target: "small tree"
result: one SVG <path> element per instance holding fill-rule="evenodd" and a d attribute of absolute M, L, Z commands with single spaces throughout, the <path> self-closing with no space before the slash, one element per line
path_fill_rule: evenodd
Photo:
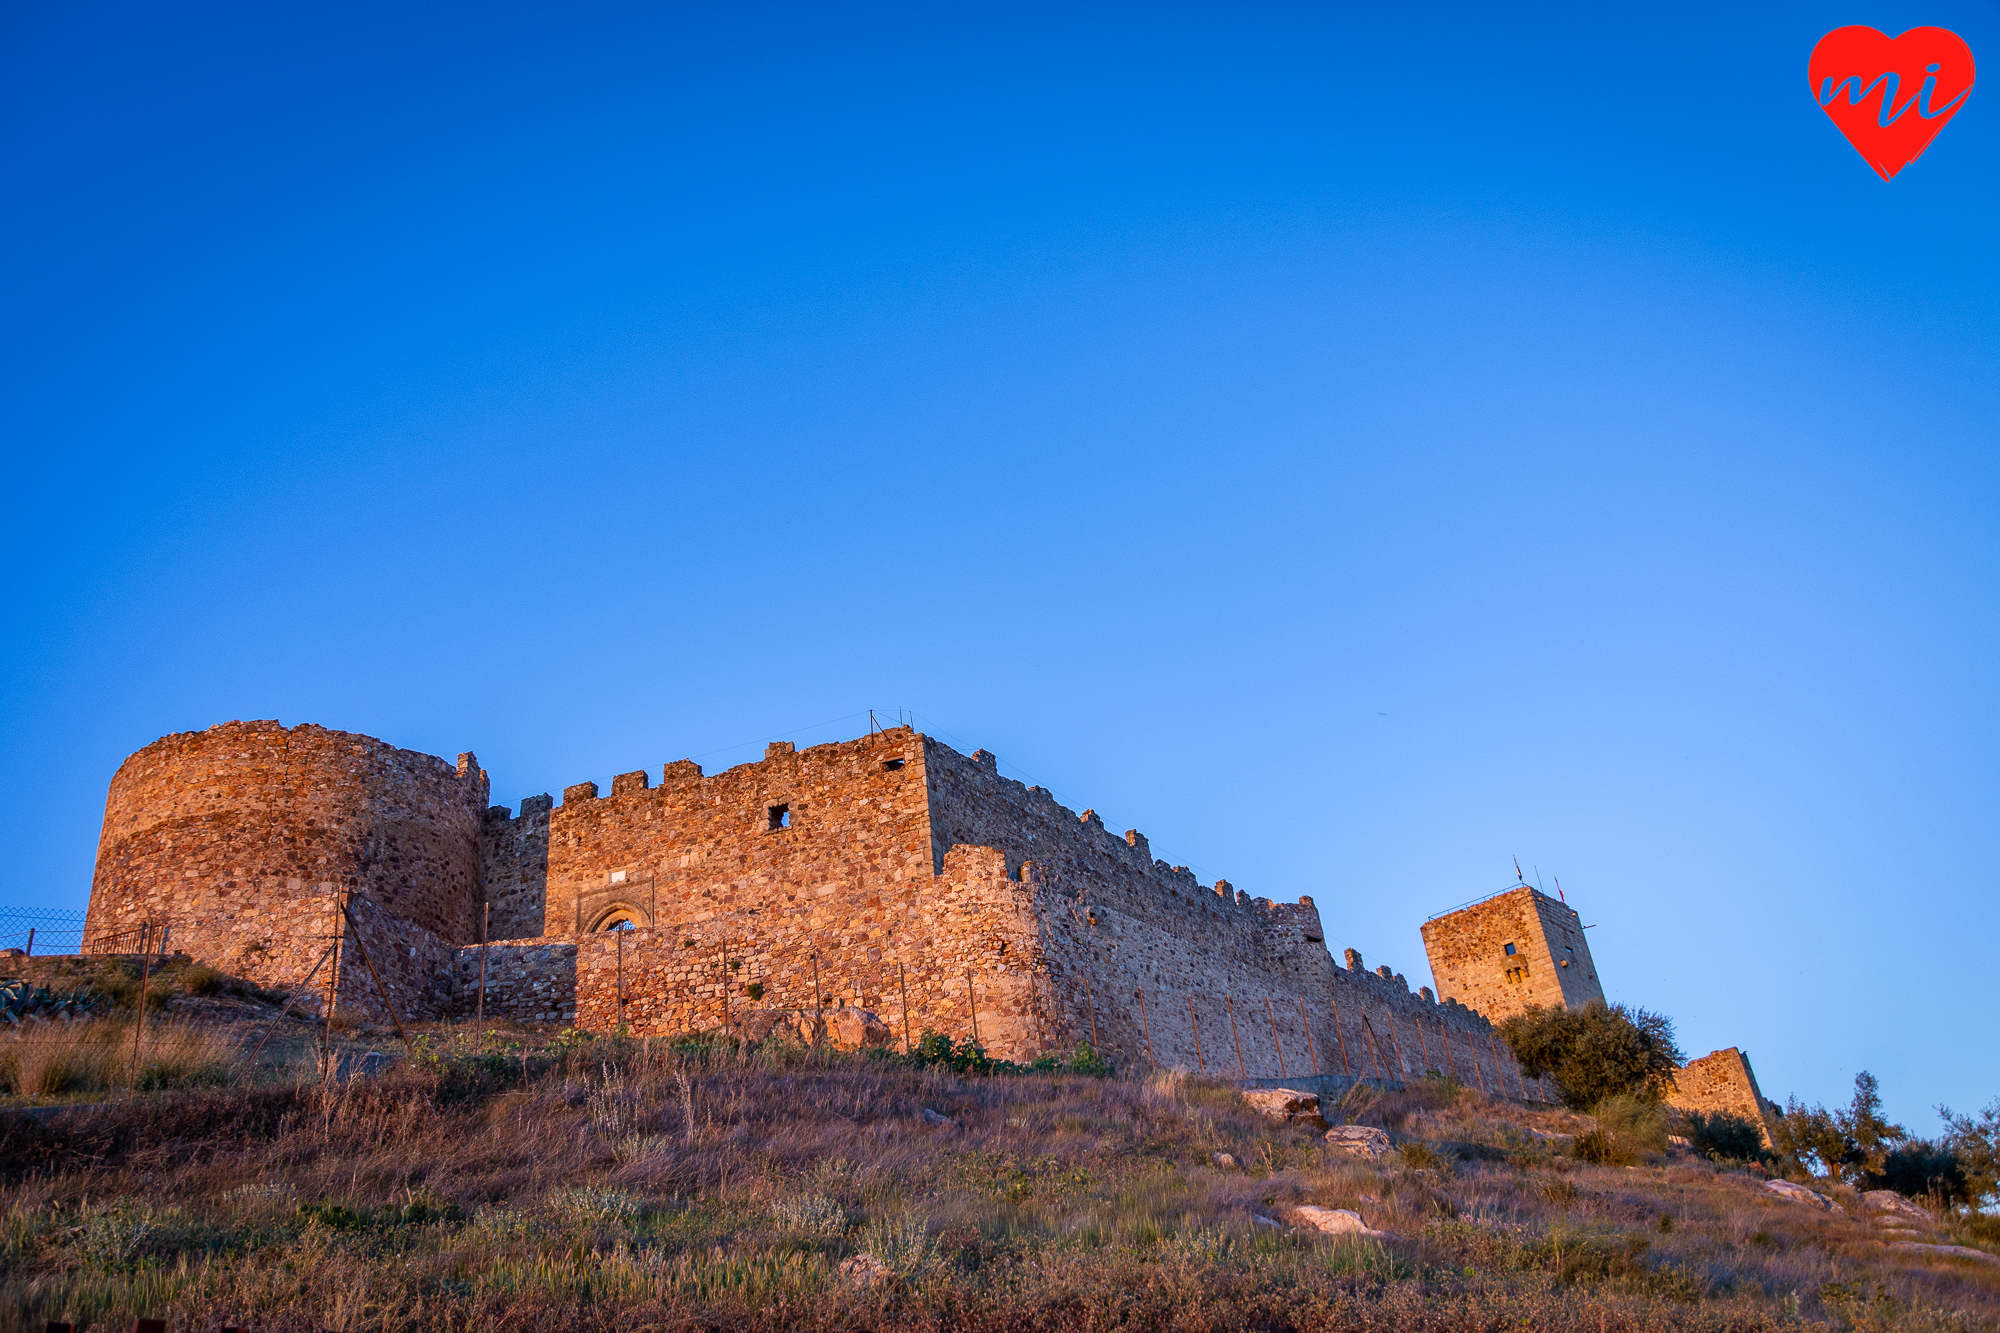
<path fill-rule="evenodd" d="M 2000 1202 L 2000 1099 L 1996 1099 L 1975 1116 L 1956 1115 L 1943 1105 L 1936 1109 L 1948 1128 L 1942 1144 L 1951 1150 L 1964 1174 L 1969 1202 Z"/>
<path fill-rule="evenodd" d="M 1878 1079 L 1865 1070 L 1856 1075 L 1854 1095 L 1847 1109 L 1830 1112 L 1819 1106 L 1808 1107 L 1790 1098 L 1785 1115 L 1772 1132 L 1778 1151 L 1802 1167 L 1838 1180 L 1855 1181 L 1881 1174 L 1892 1149 L 1908 1137 L 1905 1129 L 1882 1118 Z"/>
<path fill-rule="evenodd" d="M 1595 1001 L 1581 1009 L 1534 1007 L 1501 1023 L 1497 1030 L 1508 1043 L 1527 1078 L 1551 1077 L 1566 1104 L 1578 1109 L 1590 1108 L 1610 1097 L 1623 1095 L 1656 1102 L 1668 1088 L 1684 1057 L 1675 1043 L 1672 1021 L 1662 1014 Z"/>
<path fill-rule="evenodd" d="M 1864 1189 L 1887 1188 L 1909 1197 L 1929 1200 L 1938 1208 L 1972 1202 L 1973 1198 L 1964 1169 L 1950 1148 L 1928 1140 L 1908 1139 L 1886 1154 L 1882 1170 L 1862 1175 L 1861 1184 Z"/>

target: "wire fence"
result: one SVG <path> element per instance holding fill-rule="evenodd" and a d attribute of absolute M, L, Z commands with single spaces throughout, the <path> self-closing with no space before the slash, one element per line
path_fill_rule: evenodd
<path fill-rule="evenodd" d="M 32 957 L 119 954 L 140 954 L 151 944 L 155 952 L 164 952 L 171 940 L 173 921 L 165 919 L 112 928 L 91 928 L 85 912 L 0 908 L 0 956 Z"/>

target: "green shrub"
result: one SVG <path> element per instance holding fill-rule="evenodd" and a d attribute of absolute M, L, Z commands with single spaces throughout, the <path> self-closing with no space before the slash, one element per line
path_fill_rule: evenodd
<path fill-rule="evenodd" d="M 223 973 L 214 968 L 199 963 L 183 969 L 179 977 L 180 984 L 189 994 L 205 996 L 215 994 L 223 989 L 228 979 Z"/>
<path fill-rule="evenodd" d="M 1619 1094 L 1655 1101 L 1664 1093 L 1685 1058 L 1675 1043 L 1672 1021 L 1661 1014 L 1595 1001 L 1579 1010 L 1534 1006 L 1500 1024 L 1497 1031 L 1508 1042 L 1527 1078 L 1551 1077 L 1566 1104 L 1575 1109 L 1589 1108 Z"/>
<path fill-rule="evenodd" d="M 1769 1159 L 1772 1155 L 1766 1147 L 1762 1130 L 1753 1120 L 1724 1112 L 1711 1113 L 1689 1112 L 1684 1115 L 1686 1135 L 1695 1151 L 1714 1161 L 1759 1161 Z"/>
<path fill-rule="evenodd" d="M 1596 1165 L 1620 1165 L 1629 1164 L 1635 1160 L 1635 1156 L 1613 1136 L 1598 1128 L 1581 1135 L 1575 1139 L 1572 1150 L 1577 1159 Z"/>
<path fill-rule="evenodd" d="M 1661 1152 L 1667 1147 L 1667 1129 L 1664 1113 L 1659 1103 L 1649 1098 L 1618 1094 L 1604 1099 L 1593 1109 L 1600 1128 L 1607 1133 L 1628 1153 Z"/>
<path fill-rule="evenodd" d="M 1949 1149 L 1927 1140 L 1913 1139 L 1905 1141 L 1885 1156 L 1882 1171 L 1863 1173 L 1860 1183 L 1867 1189 L 1890 1189 L 1906 1196 L 1936 1199 L 1940 1203 L 1971 1203 L 1972 1199 L 1965 1171 L 1954 1153 Z"/>

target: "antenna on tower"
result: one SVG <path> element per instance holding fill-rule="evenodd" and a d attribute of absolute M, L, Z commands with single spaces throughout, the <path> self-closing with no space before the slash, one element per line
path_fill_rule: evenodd
<path fill-rule="evenodd" d="M 1540 890 L 1542 889 L 1541 881 L 1539 875 L 1539 870 L 1538 865 L 1534 867 L 1537 871 L 1537 889 Z"/>

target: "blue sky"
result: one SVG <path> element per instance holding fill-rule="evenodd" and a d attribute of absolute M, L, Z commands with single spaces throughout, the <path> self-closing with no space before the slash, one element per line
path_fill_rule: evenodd
<path fill-rule="evenodd" d="M 2000 51 L 1989 6 L 1500 12 L 1492 8 L 875 8 L 14 6 L 0 15 L 0 236 L 0 436 L 7 452 L 0 781 L 17 830 L 0 903 L 81 908 L 107 780 L 126 754 L 162 734 L 240 717 L 320 722 L 446 756 L 474 748 L 506 800 L 693 754 L 713 772 L 776 739 L 833 740 L 894 712 L 1150 839 L 1157 854 L 1271 898 L 1315 897 L 1331 938 L 1426 982 L 1418 924 L 1512 880 L 1512 856 L 1580 907 L 1613 997 L 1672 1013 L 1690 1053 L 1745 1047 L 1769 1094 L 1838 1102 L 1864 1067 L 1913 1130 L 2000 1094 L 1987 1018 L 1996 932 L 1996 396 L 1995 121 L 1980 89 L 1922 159 L 1884 184 L 1811 103 L 1804 68 L 1816 38 L 1843 23 L 1954 28 L 1979 56 Z"/>

